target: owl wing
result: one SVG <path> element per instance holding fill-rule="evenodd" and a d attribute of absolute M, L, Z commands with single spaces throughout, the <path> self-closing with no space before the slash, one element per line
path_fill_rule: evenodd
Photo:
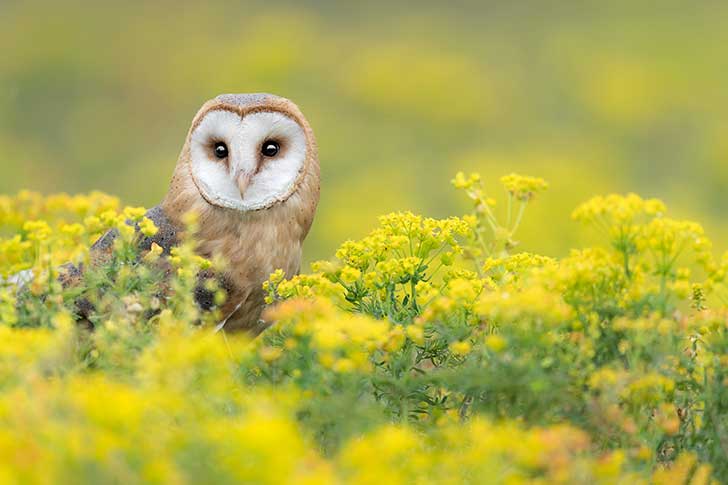
<path fill-rule="evenodd" d="M 140 253 L 150 250 L 153 244 L 159 245 L 163 249 L 162 256 L 169 256 L 172 249 L 178 245 L 181 228 L 167 217 L 161 206 L 156 206 L 146 212 L 145 216 L 153 222 L 159 230 L 152 236 L 147 236 L 141 233 L 138 225 L 135 226 L 136 232 L 136 243 Z M 205 281 L 212 278 L 217 278 L 222 288 L 229 291 L 229 283 L 226 278 L 209 270 L 203 270 L 198 275 L 198 283 L 194 291 L 195 300 L 202 311 L 208 311 L 214 308 L 214 293 L 206 289 Z M 112 256 L 115 241 L 119 236 L 119 231 L 115 229 L 110 229 L 95 242 L 90 249 L 90 264 L 94 266 L 106 264 Z M 82 263 L 77 266 L 72 263 L 68 263 L 62 266 L 60 280 L 64 286 L 72 286 L 80 281 L 84 271 Z M 93 308 L 88 308 L 85 302 L 81 301 L 76 303 L 82 315 L 87 314 Z"/>
<path fill-rule="evenodd" d="M 178 244 L 178 235 L 181 229 L 169 219 L 165 214 L 161 206 L 156 206 L 147 211 L 145 216 L 153 222 L 158 229 L 157 233 L 152 236 L 147 236 L 141 233 L 138 225 L 135 226 L 137 237 L 137 244 L 140 251 L 147 251 L 151 249 L 153 242 L 162 247 L 164 255 L 168 256 L 173 248 Z M 91 247 L 91 260 L 92 264 L 101 263 L 107 261 L 112 254 L 114 242 L 119 235 L 118 229 L 111 229 L 98 239 Z"/>

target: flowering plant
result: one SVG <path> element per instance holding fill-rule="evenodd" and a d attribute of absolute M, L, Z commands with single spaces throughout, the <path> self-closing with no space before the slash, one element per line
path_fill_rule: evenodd
<path fill-rule="evenodd" d="M 265 285 L 271 327 L 254 340 L 213 330 L 220 314 L 198 308 L 193 295 L 200 273 L 221 264 L 197 257 L 191 236 L 167 256 L 158 245 L 140 251 L 132 224 L 148 237 L 157 230 L 141 208 L 121 208 L 117 200 L 102 194 L 45 197 L 27 192 L 0 199 L 0 479 L 5 483 L 85 482 L 216 483 L 430 483 L 491 481 L 501 483 L 707 483 L 728 473 L 728 310 L 724 298 L 728 257 L 716 258 L 700 225 L 668 218 L 664 203 L 634 195 L 597 197 L 574 210 L 574 219 L 598 229 L 603 244 L 556 258 L 517 251 L 516 235 L 530 204 L 548 185 L 541 179 L 516 175 L 504 176 L 505 205 L 487 195 L 481 176 L 457 174 L 452 183 L 473 202 L 473 213 L 438 220 L 404 212 L 381 216 L 378 227 L 361 240 L 344 242 L 331 260 L 312 263 L 311 272 L 287 280 L 276 270 Z M 109 228 L 120 234 L 102 261 L 94 261 L 88 247 Z M 209 280 L 206 287 L 219 305 L 227 295 Z M 189 218 L 187 234 L 194 234 L 194 218 Z M 85 271 L 69 272 L 68 261 Z"/>

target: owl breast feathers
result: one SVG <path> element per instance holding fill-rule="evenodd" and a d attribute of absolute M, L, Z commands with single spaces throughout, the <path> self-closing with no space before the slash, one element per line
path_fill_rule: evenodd
<path fill-rule="evenodd" d="M 147 250 L 156 242 L 167 254 L 178 242 L 183 216 L 190 211 L 196 213 L 199 227 L 195 237 L 200 255 L 207 258 L 221 257 L 226 265 L 222 274 L 216 275 L 229 295 L 221 310 L 226 319 L 221 324 L 228 330 L 246 330 L 255 333 L 263 328 L 259 320 L 264 304 L 263 283 L 274 270 L 282 269 L 289 278 L 299 272 L 303 240 L 310 229 L 319 199 L 319 165 L 316 143 L 310 126 L 296 105 L 287 99 L 268 94 L 224 94 L 206 102 L 194 117 L 171 180 L 169 190 L 161 203 L 146 214 L 160 229 L 154 237 L 138 236 L 140 250 Z M 102 264 L 111 252 L 117 233 L 110 230 L 91 247 L 92 264 Z M 211 295 L 200 287 L 195 295 L 199 305 L 205 310 L 212 305 Z"/>

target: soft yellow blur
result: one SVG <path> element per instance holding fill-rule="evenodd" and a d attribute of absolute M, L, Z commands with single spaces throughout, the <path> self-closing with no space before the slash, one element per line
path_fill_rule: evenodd
<path fill-rule="evenodd" d="M 728 233 L 724 192 L 728 182 L 728 72 L 725 68 L 728 5 L 714 2 L 652 4 L 622 0 L 615 2 L 451 2 L 446 6 L 418 2 L 416 7 L 390 2 L 196 2 L 5 2 L 0 7 L 0 193 L 14 193 L 23 187 L 48 193 L 100 190 L 119 195 L 125 204 L 151 206 L 162 198 L 192 116 L 204 100 L 223 92 L 271 92 L 295 99 L 314 126 L 320 145 L 323 180 L 322 202 L 306 250 L 307 261 L 330 256 L 341 239 L 361 237 L 376 224 L 376 215 L 400 209 L 437 217 L 465 212 L 467 202 L 445 183 L 460 169 L 500 176 L 514 171 L 543 177 L 551 183 L 550 191 L 536 202 L 520 233 L 521 249 L 556 256 L 585 242 L 585 233 L 567 216 L 578 203 L 594 194 L 634 192 L 663 199 L 679 217 L 701 220 L 716 242 Z M 500 190 L 498 180 L 484 180 L 490 191 Z"/>

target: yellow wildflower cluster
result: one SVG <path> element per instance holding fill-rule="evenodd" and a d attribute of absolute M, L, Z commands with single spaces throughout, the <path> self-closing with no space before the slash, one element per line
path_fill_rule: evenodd
<path fill-rule="evenodd" d="M 476 310 L 480 314 L 494 324 L 511 324 L 524 322 L 547 325 L 559 325 L 570 322 L 574 315 L 571 307 L 564 302 L 560 294 L 545 289 L 541 287 L 531 287 L 518 291 L 512 292 L 507 290 L 503 290 L 487 293 L 478 300 Z"/>
<path fill-rule="evenodd" d="M 451 182 L 455 188 L 464 190 L 468 197 L 474 204 L 474 213 L 464 217 L 473 227 L 470 238 L 463 248 L 467 258 L 475 260 L 479 265 L 490 259 L 505 257 L 518 244 L 514 237 L 522 221 L 526 208 L 536 194 L 545 190 L 549 186 L 543 179 L 513 174 L 502 177 L 501 181 L 508 196 L 506 207 L 506 213 L 500 216 L 495 212 L 496 200 L 487 194 L 479 174 L 475 173 L 467 176 L 460 171 Z"/>
<path fill-rule="evenodd" d="M 460 252 L 460 247 L 456 237 L 469 234 L 470 226 L 466 221 L 454 217 L 442 220 L 421 217 L 408 212 L 390 214 L 380 217 L 380 227 L 359 242 L 349 241 L 343 244 L 336 253 L 336 257 L 348 266 L 364 271 L 392 258 L 400 259 L 417 258 L 422 261 L 434 251 L 442 251 L 445 247 L 452 251 Z"/>
<path fill-rule="evenodd" d="M 302 354 L 312 357 L 321 365 L 337 372 L 366 372 L 371 370 L 370 358 L 375 351 L 386 348 L 392 351 L 399 350 L 404 342 L 404 335 L 401 329 L 392 328 L 387 322 L 338 310 L 327 300 L 289 300 L 267 313 L 266 317 L 278 322 L 273 332 L 283 343 L 283 347 L 287 352 L 286 359 L 294 359 Z M 271 347 L 265 339 L 261 339 L 256 342 L 261 346 L 261 352 L 271 352 Z"/>
<path fill-rule="evenodd" d="M 451 182 L 455 188 L 460 189 L 469 189 L 480 184 L 481 182 L 481 176 L 477 173 L 473 173 L 466 176 L 464 172 L 458 172 L 452 180 Z"/>
<path fill-rule="evenodd" d="M 43 196 L 39 193 L 28 191 L 21 191 L 14 197 L 0 195 L 0 226 L 16 228 L 21 228 L 27 221 L 41 219 L 51 224 L 74 218 L 81 219 L 94 216 L 105 212 L 118 210 L 120 205 L 117 198 L 98 192 L 92 192 L 86 195 L 75 195 L 59 194 L 48 196 Z"/>
<path fill-rule="evenodd" d="M 630 224 L 661 215 L 666 212 L 665 204 L 657 199 L 644 199 L 635 194 L 631 193 L 626 195 L 612 194 L 605 196 L 596 196 L 578 207 L 571 215 L 576 220 L 598 224 L 603 224 L 607 229 L 613 226 L 617 229 L 624 224 Z"/>
<path fill-rule="evenodd" d="M 712 262 L 712 245 L 710 241 L 705 235 L 702 226 L 692 221 L 678 221 L 667 218 L 655 218 L 646 226 L 643 240 L 639 242 L 644 245 L 647 251 L 653 254 L 657 260 L 654 264 L 658 270 L 669 271 L 671 267 L 670 263 L 678 258 L 685 250 L 691 250 L 695 256 L 695 261 L 705 266 Z"/>
<path fill-rule="evenodd" d="M 324 295 L 354 303 L 360 308 L 368 308 L 379 316 L 387 315 L 396 320 L 408 318 L 437 293 L 430 280 L 442 269 L 452 265 L 456 255 L 462 253 L 459 239 L 469 236 L 471 232 L 471 225 L 463 219 L 454 217 L 440 220 L 418 216 L 408 212 L 390 214 L 380 217 L 380 226 L 360 241 L 346 241 L 336 252 L 336 262 L 319 261 L 312 264 L 313 275 L 297 276 L 288 281 L 284 281 L 282 272 L 275 272 L 264 285 L 269 303 L 290 297 Z"/>
<path fill-rule="evenodd" d="M 533 483 L 536 476 L 538 483 L 648 483 L 647 479 L 627 469 L 624 452 L 614 452 L 595 461 L 586 454 L 591 444 L 588 436 L 579 430 L 568 426 L 559 425 L 528 430 L 511 423 L 494 424 L 478 418 L 466 426 L 452 425 L 445 426 L 438 435 L 438 445 L 434 448 L 423 444 L 419 436 L 411 429 L 389 425 L 351 443 L 343 450 L 338 461 L 349 483 L 364 484 L 377 483 L 383 480 L 392 484 L 423 483 L 465 483 L 476 477 L 487 483 Z M 682 477 L 682 481 L 672 482 L 668 471 L 660 469 L 655 472 L 652 483 L 688 483 L 683 481 L 695 464 L 695 456 L 683 455 L 678 460 L 677 478 Z M 694 483 L 710 484 L 710 468 L 702 465 Z M 380 459 L 371 460 L 374 455 Z"/>
<path fill-rule="evenodd" d="M 225 265 L 199 257 L 193 237 L 197 223 L 193 213 L 185 218 L 186 230 L 170 254 L 154 243 L 146 251 L 137 246 L 137 233 L 150 237 L 158 231 L 142 207 L 119 208 L 115 198 L 100 195 L 43 197 L 26 192 L 0 201 L 0 483 L 199 483 L 580 483 L 707 483 L 728 473 L 724 449 L 728 395 L 728 309 L 720 299 L 728 271 L 728 256 L 714 261 L 709 241 L 698 224 L 667 219 L 664 204 L 632 195 L 595 198 L 576 211 L 575 217 L 603 228 L 604 244 L 556 258 L 515 251 L 514 235 L 533 196 L 547 186 L 540 178 L 504 176 L 508 203 L 498 205 L 486 195 L 480 176 L 457 174 L 453 182 L 475 202 L 473 212 L 460 218 L 431 219 L 404 212 L 382 216 L 379 227 L 361 240 L 344 242 L 332 260 L 312 263 L 312 273 L 291 276 L 277 269 L 264 286 L 269 306 L 262 316 L 270 325 L 258 338 L 213 331 L 222 317 L 216 308 L 227 296 L 215 276 Z M 89 246 L 109 228 L 118 236 L 104 258 L 89 258 Z M 207 292 L 211 308 L 196 303 L 195 294 Z"/>
<path fill-rule="evenodd" d="M 495 281 L 501 284 L 516 281 L 522 276 L 527 274 L 536 268 L 548 267 L 556 265 L 556 261 L 552 258 L 534 254 L 526 253 L 519 253 L 497 258 L 493 257 L 487 258 L 482 266 L 482 272 L 490 277 Z"/>
<path fill-rule="evenodd" d="M 656 199 L 643 199 L 635 194 L 628 194 L 624 196 L 616 194 L 611 194 L 605 197 L 599 196 L 591 199 L 577 208 L 572 214 L 573 219 L 596 226 L 602 232 L 608 236 L 613 247 L 623 255 L 625 272 L 630 273 L 630 258 L 645 246 L 645 238 L 646 224 L 650 221 L 662 217 L 666 210 L 664 203 Z"/>
<path fill-rule="evenodd" d="M 289 280 L 285 280 L 285 273 L 281 270 L 276 270 L 270 277 L 268 281 L 264 282 L 263 287 L 267 294 L 266 299 L 266 303 L 271 304 L 278 300 L 282 300 L 299 297 L 311 298 L 317 296 L 324 296 L 336 301 L 343 300 L 343 291 L 341 286 L 324 277 L 322 273 L 306 274 L 297 275 Z"/>
<path fill-rule="evenodd" d="M 507 191 L 515 196 L 519 200 L 530 200 L 538 193 L 547 189 L 548 183 L 541 178 L 526 176 L 515 174 L 511 174 L 500 178 L 500 180 Z"/>
<path fill-rule="evenodd" d="M 448 274 L 438 291 L 430 286 L 419 289 L 422 299 L 419 303 L 424 310 L 419 321 L 433 321 L 450 316 L 454 313 L 472 324 L 478 322 L 467 316 L 472 316 L 474 307 L 479 297 L 485 289 L 492 290 L 494 286 L 490 279 L 480 279 L 475 272 L 454 271 Z"/>
<path fill-rule="evenodd" d="M 606 368 L 602 368 L 591 376 L 589 380 L 590 387 L 605 393 L 615 394 L 619 396 L 621 402 L 636 405 L 654 404 L 664 402 L 666 397 L 672 394 L 675 388 L 675 382 L 671 379 L 653 372 L 641 375 L 630 374 L 629 372 Z"/>

